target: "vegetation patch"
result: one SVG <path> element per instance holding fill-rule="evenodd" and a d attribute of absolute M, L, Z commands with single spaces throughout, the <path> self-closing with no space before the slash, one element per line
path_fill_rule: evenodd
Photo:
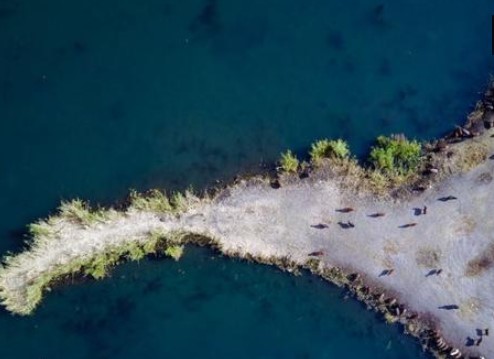
<path fill-rule="evenodd" d="M 494 243 L 491 243 L 487 249 L 476 257 L 467 263 L 467 267 L 465 271 L 465 276 L 471 277 L 480 275 L 494 266 Z"/>
<path fill-rule="evenodd" d="M 187 191 L 185 195 L 180 192 L 174 192 L 172 196 L 170 202 L 172 205 L 174 210 L 178 212 L 181 212 L 185 211 L 188 207 L 188 202 L 187 200 L 189 192 L 190 194 L 192 193 Z"/>
<path fill-rule="evenodd" d="M 393 185 L 389 178 L 381 172 L 379 171 L 371 170 L 367 170 L 366 173 L 366 178 L 368 182 L 372 192 L 377 193 L 383 193 L 387 192 L 392 185 Z"/>
<path fill-rule="evenodd" d="M 129 195 L 130 204 L 129 207 L 136 210 L 147 211 L 151 211 L 160 213 L 163 212 L 171 212 L 173 208 L 166 194 L 160 191 L 155 189 L 147 192 L 146 194 L 140 194 L 134 190 L 131 191 Z"/>
<path fill-rule="evenodd" d="M 488 156 L 488 152 L 486 146 L 481 143 L 469 143 L 466 147 L 461 153 L 459 157 L 457 158 L 456 163 L 459 168 L 460 172 L 466 172 L 475 167 L 486 160 Z"/>
<path fill-rule="evenodd" d="M 408 140 L 402 135 L 392 135 L 388 137 L 384 136 L 380 136 L 377 138 L 375 146 L 372 147 L 369 158 L 370 162 L 375 169 L 389 176 L 404 176 L 408 175 L 417 169 L 420 162 L 422 150 L 421 144 L 415 140 Z"/>
<path fill-rule="evenodd" d="M 341 159 L 348 158 L 350 154 L 349 147 L 347 142 L 341 139 L 334 140 L 322 139 L 312 144 L 310 152 L 311 162 L 316 165 L 319 165 L 324 158 L 336 158 Z"/>
<path fill-rule="evenodd" d="M 180 192 L 173 192 L 170 197 L 164 192 L 154 189 L 142 194 L 132 190 L 129 195 L 129 210 L 150 212 L 157 213 L 178 213 L 186 211 L 194 202 L 198 202 L 199 198 L 195 196 L 191 188 L 189 188 L 184 193 Z"/>
<path fill-rule="evenodd" d="M 160 252 L 178 261 L 183 254 L 184 248 L 181 244 L 184 234 L 180 233 L 172 234 L 167 234 L 157 231 L 151 231 L 145 240 L 129 242 L 117 247 L 111 247 L 106 249 L 101 253 L 92 253 L 83 258 L 73 259 L 66 263 L 51 268 L 51 270 L 43 273 L 24 285 L 24 291 L 21 295 L 12 293 L 7 293 L 4 287 L 0 291 L 0 298 L 8 310 L 21 315 L 28 315 L 33 311 L 42 299 L 44 291 L 49 291 L 51 283 L 71 275 L 76 275 L 81 274 L 85 276 L 89 276 L 95 279 L 101 279 L 107 276 L 109 269 L 121 262 L 127 260 L 138 260 L 142 259 L 147 255 Z M 5 257 L 4 260 L 7 266 L 17 267 L 16 257 Z"/>
<path fill-rule="evenodd" d="M 484 172 L 479 175 L 476 180 L 476 183 L 480 185 L 486 185 L 492 182 L 493 178 L 493 177 L 490 173 L 486 172 Z"/>
<path fill-rule="evenodd" d="M 416 263 L 421 266 L 428 268 L 435 268 L 439 266 L 440 264 L 441 251 L 438 249 L 436 249 L 428 247 L 423 247 L 418 250 L 416 254 Z"/>
<path fill-rule="evenodd" d="M 38 222 L 32 223 L 28 225 L 28 231 L 30 235 L 32 238 L 43 237 L 49 237 L 53 235 L 53 228 L 50 224 L 43 220 L 39 220 Z"/>
<path fill-rule="evenodd" d="M 299 165 L 299 161 L 295 155 L 293 154 L 291 150 L 287 150 L 287 151 L 281 154 L 280 165 L 281 169 L 285 172 L 290 173 L 296 173 L 298 169 Z"/>
<path fill-rule="evenodd" d="M 166 248 L 166 250 L 164 252 L 166 255 L 176 260 L 177 261 L 180 259 L 183 254 L 184 249 L 183 245 L 173 245 Z"/>
<path fill-rule="evenodd" d="M 84 226 L 88 226 L 92 225 L 96 223 L 103 223 L 113 218 L 117 213 L 115 210 L 111 209 L 107 210 L 101 209 L 91 209 L 89 205 L 85 202 L 79 199 L 75 199 L 71 201 L 62 201 L 62 202 L 58 209 L 59 211 L 59 216 L 74 223 L 77 223 Z M 50 219 L 53 221 L 53 217 Z M 39 231 L 39 228 L 36 229 Z"/>
<path fill-rule="evenodd" d="M 336 140 L 323 139 L 312 144 L 310 153 L 312 165 L 319 167 L 320 176 L 333 177 L 339 177 L 341 189 L 360 192 L 367 192 L 377 196 L 389 196 L 393 190 L 397 190 L 405 185 L 414 181 L 419 177 L 419 167 L 423 166 L 422 147 L 419 142 L 407 140 L 403 135 L 392 135 L 388 137 L 380 135 L 371 150 L 369 158 L 369 167 L 362 167 L 356 159 L 352 157 L 347 142 L 340 139 Z"/>

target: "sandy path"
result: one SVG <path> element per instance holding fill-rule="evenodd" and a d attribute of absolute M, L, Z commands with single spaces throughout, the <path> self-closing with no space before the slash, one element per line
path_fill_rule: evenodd
<path fill-rule="evenodd" d="M 396 294 L 399 301 L 415 311 L 435 317 L 444 338 L 465 352 L 479 349 L 485 357 L 494 357 L 494 340 L 485 336 L 481 346 L 469 348 L 463 346 L 469 336 L 476 339 L 476 328 L 494 328 L 494 285 L 492 268 L 472 277 L 465 276 L 468 262 L 485 252 L 490 245 L 494 246 L 494 181 L 486 184 L 478 184 L 478 177 L 483 173 L 494 173 L 494 160 L 461 177 L 450 180 L 407 203 L 384 203 L 358 198 L 347 198 L 327 183 L 309 187 L 303 184 L 277 190 L 261 187 L 235 190 L 229 198 L 208 208 L 203 217 L 183 218 L 184 227 L 220 239 L 226 251 L 249 253 L 258 256 L 289 256 L 303 264 L 310 252 L 324 250 L 322 261 L 329 266 L 343 266 L 368 275 L 378 284 Z M 347 214 L 335 212 L 337 208 L 352 206 L 356 211 Z M 441 203 L 438 198 L 455 194 L 459 199 Z M 428 206 L 427 215 L 414 215 L 414 208 L 422 208 Z M 338 221 L 355 223 L 355 228 L 344 229 L 340 227 Z M 311 225 L 330 221 L 329 228 L 315 229 Z M 443 269 L 440 275 L 426 276 L 431 269 Z M 387 216 L 376 218 L 367 216 L 376 212 L 385 212 Z M 394 272 L 388 276 L 379 276 L 383 270 L 392 268 Z M 458 305 L 458 310 L 438 309 L 446 305 Z M 418 225 L 408 228 L 399 228 L 405 224 L 414 222 Z"/>

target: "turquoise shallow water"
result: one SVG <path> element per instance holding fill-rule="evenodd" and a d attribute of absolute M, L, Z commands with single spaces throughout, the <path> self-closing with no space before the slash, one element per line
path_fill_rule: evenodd
<path fill-rule="evenodd" d="M 231 0 L 143 1 L 71 2 L 59 0 L 33 1 L 0 0 L 0 188 L 0 252 L 21 248 L 26 223 L 50 213 L 62 198 L 82 197 L 96 203 L 112 203 L 124 197 L 128 189 L 204 187 L 216 179 L 228 179 L 240 171 L 257 169 L 260 162 L 272 163 L 283 149 L 291 148 L 301 155 L 315 138 L 342 136 L 349 140 L 355 153 L 362 156 L 375 136 L 381 133 L 406 132 L 410 137 L 435 138 L 464 120 L 494 68 L 490 48 L 490 14 L 494 13 L 493 1 L 396 1 L 385 3 L 370 1 L 247 1 Z M 399 328 L 387 327 L 352 301 L 341 302 L 342 292 L 311 277 L 291 278 L 272 269 L 218 258 L 210 260 L 211 252 L 196 250 L 182 263 L 152 262 L 119 267 L 111 279 L 64 288 L 51 294 L 33 318 L 19 319 L 0 312 L 1 349 L 7 358 L 16 357 L 106 357 L 118 350 L 118 357 L 135 357 L 142 349 L 157 357 L 232 357 L 331 357 L 349 352 L 349 357 L 406 358 L 420 355 L 414 342 L 398 336 Z"/>

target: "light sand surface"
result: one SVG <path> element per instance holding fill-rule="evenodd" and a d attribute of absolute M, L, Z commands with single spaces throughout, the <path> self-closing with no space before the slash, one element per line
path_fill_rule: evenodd
<path fill-rule="evenodd" d="M 260 257 L 287 256 L 301 265 L 307 262 L 309 252 L 324 251 L 321 262 L 328 267 L 339 266 L 351 271 L 362 273 L 375 286 L 380 286 L 422 317 L 433 318 L 445 340 L 459 348 L 462 352 L 494 359 L 494 270 L 489 261 L 494 262 L 494 206 L 494 160 L 488 160 L 467 173 L 453 176 L 406 201 L 380 201 L 366 194 L 359 195 L 344 193 L 335 181 L 301 180 L 275 190 L 265 183 L 254 184 L 243 182 L 232 187 L 215 199 L 198 203 L 185 213 L 179 216 L 130 211 L 117 215 L 112 220 L 86 228 L 64 221 L 57 223 L 57 237 L 37 249 L 19 254 L 21 265 L 9 267 L 0 272 L 0 288 L 21 300 L 29 281 L 54 267 L 81 257 L 100 252 L 111 246 L 130 241 L 145 241 L 150 231 L 159 230 L 170 233 L 187 232 L 208 236 L 218 241 L 222 251 L 228 254 L 251 255 Z M 477 338 L 476 329 L 490 328 L 492 332 L 479 346 L 465 347 L 467 337 Z M 466 275 L 469 261 L 481 258 L 484 268 L 474 275 Z M 488 150 L 494 154 L 494 139 L 487 132 Z M 427 214 L 416 216 L 413 209 L 427 207 Z M 339 222 L 351 221 L 355 228 L 341 228 Z M 457 199 L 443 202 L 437 198 L 454 195 Z M 442 269 L 442 274 L 426 276 L 432 269 Z M 355 210 L 344 214 L 336 209 L 351 207 Z M 457 305 L 458 309 L 448 310 L 439 308 L 446 305 Z M 372 219 L 369 214 L 383 212 L 385 216 Z M 328 228 L 319 229 L 311 226 L 326 222 Z M 391 275 L 379 276 L 386 269 L 394 269 Z M 416 223 L 414 227 L 400 228 L 407 223 Z"/>

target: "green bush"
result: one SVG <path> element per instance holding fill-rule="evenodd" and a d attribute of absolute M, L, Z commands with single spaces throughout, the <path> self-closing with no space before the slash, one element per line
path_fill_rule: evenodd
<path fill-rule="evenodd" d="M 287 150 L 286 152 L 281 154 L 280 164 L 283 171 L 288 172 L 297 172 L 299 164 L 299 160 L 297 158 L 291 151 L 292 150 Z"/>
<path fill-rule="evenodd" d="M 170 204 L 171 204 L 173 209 L 179 212 L 184 211 L 188 208 L 187 202 L 187 192 L 184 196 L 184 194 L 180 192 L 174 192 L 170 200 Z"/>
<path fill-rule="evenodd" d="M 145 194 L 140 194 L 133 190 L 130 193 L 130 207 L 139 210 L 145 211 L 160 212 L 164 212 L 164 213 L 172 211 L 172 206 L 166 194 L 158 190 L 152 190 Z"/>
<path fill-rule="evenodd" d="M 350 154 L 349 146 L 347 142 L 341 139 L 333 140 L 323 139 L 318 141 L 317 141 L 311 145 L 310 155 L 313 163 L 318 163 L 324 158 L 341 158 L 339 159 L 347 158 Z"/>
<path fill-rule="evenodd" d="M 95 223 L 100 222 L 104 222 L 110 219 L 116 212 L 111 210 L 97 209 L 91 209 L 88 204 L 79 199 L 75 199 L 70 201 L 63 201 L 59 207 L 59 212 L 61 217 L 74 222 L 79 223 L 85 226 L 89 226 Z"/>
<path fill-rule="evenodd" d="M 46 221 L 40 220 L 38 222 L 32 223 L 28 225 L 28 230 L 30 234 L 33 238 L 46 237 L 50 237 L 53 233 L 52 225 L 51 227 Z"/>
<path fill-rule="evenodd" d="M 408 140 L 402 135 L 392 135 L 388 137 L 384 136 L 379 136 L 376 141 L 376 145 L 372 147 L 370 154 L 369 159 L 374 168 L 388 175 L 407 175 L 416 170 L 420 162 L 421 152 L 421 146 L 419 142 L 415 140 Z"/>
<path fill-rule="evenodd" d="M 147 240 L 143 243 L 142 247 L 145 254 L 151 254 L 156 252 L 159 245 L 162 243 L 166 242 L 167 239 L 164 233 L 163 233 L 158 230 L 154 231 L 149 232 Z"/>
<path fill-rule="evenodd" d="M 92 276 L 95 279 L 101 279 L 105 277 L 107 273 L 107 270 L 110 264 L 108 262 L 107 256 L 104 254 L 99 254 L 90 260 L 84 267 L 84 274 Z"/>
<path fill-rule="evenodd" d="M 138 243 L 134 242 L 133 243 L 129 243 L 127 246 L 127 250 L 126 257 L 130 260 L 134 261 L 138 261 L 144 258 L 147 254 L 142 245 Z"/>
<path fill-rule="evenodd" d="M 184 248 L 183 246 L 179 245 L 173 245 L 166 248 L 164 254 L 171 257 L 177 261 L 180 259 L 183 254 Z"/>

